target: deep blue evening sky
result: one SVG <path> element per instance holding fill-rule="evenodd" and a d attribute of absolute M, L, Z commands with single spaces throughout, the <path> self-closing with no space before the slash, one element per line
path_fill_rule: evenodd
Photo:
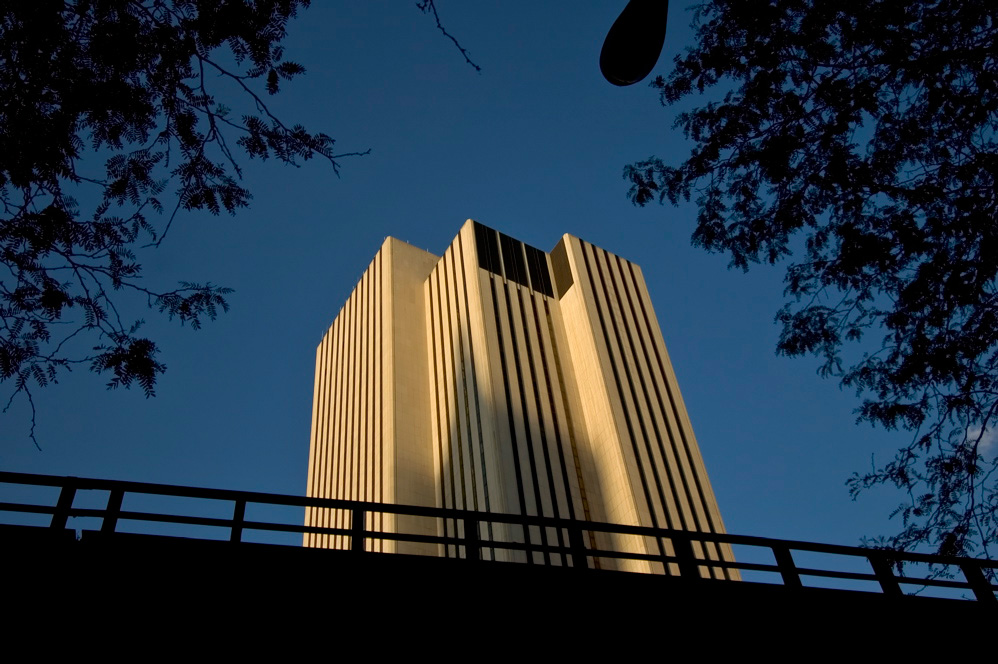
<path fill-rule="evenodd" d="M 662 107 L 646 82 L 621 90 L 604 81 L 597 66 L 601 43 L 624 1 L 437 1 L 442 20 L 483 68 L 478 75 L 411 1 L 318 2 L 290 25 L 287 54 L 309 70 L 272 101 L 279 116 L 333 136 L 342 152 L 371 149 L 371 155 L 342 160 L 339 179 L 327 163 L 309 162 L 299 169 L 243 159 L 253 205 L 236 216 L 182 215 L 162 248 L 141 254 L 148 283 L 166 290 L 181 279 L 232 286 L 231 311 L 195 332 L 138 305 L 130 312 L 160 345 L 168 372 L 159 379 L 156 398 L 146 400 L 140 390 L 105 392 L 102 378 L 81 369 L 36 394 L 40 452 L 28 441 L 28 404 L 20 399 L 0 421 L 0 467 L 7 470 L 303 494 L 305 488 L 315 347 L 386 235 L 392 235 L 439 255 L 469 217 L 548 251 L 564 233 L 574 234 L 642 266 L 728 532 L 854 544 L 862 537 L 899 528 L 886 517 L 900 496 L 883 490 L 852 503 L 843 484 L 852 471 L 870 468 L 871 452 L 883 459 L 908 440 L 907 433 L 888 434 L 855 424 L 856 396 L 816 377 L 817 360 L 776 358 L 774 314 L 782 302 L 782 268 L 760 266 L 747 274 L 726 270 L 727 259 L 690 247 L 694 207 L 634 207 L 627 201 L 623 165 L 653 155 L 679 161 L 686 143 L 671 127 L 676 110 Z M 672 2 L 666 50 L 654 74 L 663 74 L 690 37 L 685 3 Z"/>

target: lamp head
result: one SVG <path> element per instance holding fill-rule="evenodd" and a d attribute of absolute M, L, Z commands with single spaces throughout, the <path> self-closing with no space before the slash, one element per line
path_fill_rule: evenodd
<path fill-rule="evenodd" d="M 662 50 L 667 26 L 668 0 L 630 0 L 609 30 L 600 54 L 600 69 L 605 78 L 614 85 L 623 86 L 631 85 L 645 78 L 655 66 Z"/>

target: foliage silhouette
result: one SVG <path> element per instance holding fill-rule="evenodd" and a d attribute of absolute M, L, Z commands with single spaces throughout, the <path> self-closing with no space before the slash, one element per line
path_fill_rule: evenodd
<path fill-rule="evenodd" d="M 131 322 L 118 290 L 144 295 L 148 306 L 195 328 L 228 308 L 229 289 L 208 283 L 179 282 L 179 288 L 159 290 L 141 286 L 142 270 L 135 249 L 162 243 L 179 211 L 198 210 L 232 214 L 249 203 L 252 194 L 242 185 L 237 154 L 294 165 L 316 157 L 327 161 L 338 175 L 338 159 L 363 153 L 335 154 L 330 136 L 286 123 L 269 110 L 266 99 L 305 71 L 301 64 L 285 59 L 283 45 L 287 24 L 310 0 L 135 0 L 123 2 L 37 0 L 5 3 L 0 11 L 0 254 L 5 269 L 0 281 L 0 379 L 14 386 L 6 407 L 21 393 L 32 406 L 31 440 L 35 440 L 35 410 L 30 388 L 56 381 L 60 372 L 82 363 L 97 373 L 111 372 L 107 388 L 138 386 L 152 397 L 158 376 L 165 371 L 155 342 L 138 334 L 143 321 Z M 443 28 L 433 0 L 417 3 L 477 71 L 466 50 Z M 99 199 L 93 212 L 80 210 L 74 194 Z M 237 117 L 233 108 L 249 108 Z"/>
<path fill-rule="evenodd" d="M 914 434 L 893 459 L 847 481 L 853 496 L 875 485 L 894 485 L 907 495 L 893 515 L 901 517 L 901 532 L 872 540 L 873 545 L 905 549 L 927 544 L 942 554 L 969 555 L 998 542 L 998 458 L 995 434 L 998 416 L 998 228 L 996 208 L 998 97 L 998 9 L 986 0 L 878 0 L 862 3 L 823 3 L 814 1 L 706 0 L 695 9 L 696 46 L 677 59 L 670 76 L 653 81 L 665 106 L 711 91 L 717 97 L 679 115 L 676 124 L 694 144 L 689 157 L 676 167 L 654 157 L 624 168 L 634 204 L 695 199 L 699 209 L 693 243 L 709 251 L 728 253 L 732 266 L 747 270 L 752 263 L 789 261 L 785 281 L 788 301 L 775 318 L 783 326 L 776 352 L 789 356 L 816 355 L 821 376 L 834 376 L 861 396 L 858 420 Z"/>

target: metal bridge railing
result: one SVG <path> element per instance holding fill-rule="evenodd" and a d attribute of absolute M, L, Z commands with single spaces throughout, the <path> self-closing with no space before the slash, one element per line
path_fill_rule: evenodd
<path fill-rule="evenodd" d="M 23 502 L 0 502 L 0 512 L 31 513 L 50 516 L 48 528 L 64 532 L 71 517 L 89 517 L 101 520 L 101 533 L 116 533 L 120 521 L 169 523 L 217 527 L 227 531 L 229 542 L 240 543 L 246 530 L 343 536 L 348 548 L 360 555 L 367 555 L 372 541 L 417 542 L 453 550 L 458 557 L 486 563 L 482 552 L 499 550 L 524 551 L 523 561 L 533 564 L 538 556 L 555 556 L 565 565 L 582 573 L 597 566 L 597 560 L 634 560 L 652 564 L 655 570 L 691 581 L 726 582 L 712 579 L 712 570 L 734 570 L 776 573 L 787 588 L 803 588 L 802 576 L 873 582 L 885 596 L 903 596 L 902 584 L 969 591 L 977 601 L 998 607 L 997 585 L 989 581 L 998 569 L 998 561 L 903 552 L 738 535 L 695 532 L 555 518 L 424 507 L 122 481 L 0 472 L 0 483 L 56 487 L 60 490 L 55 506 Z M 126 494 L 181 497 L 232 503 L 231 519 L 122 509 Z M 343 510 L 350 512 L 349 527 L 341 528 L 246 520 L 248 504 Z M 368 527 L 368 515 L 376 513 L 434 519 L 461 525 L 450 530 L 454 535 L 425 535 L 374 530 Z M 792 552 L 805 552 L 865 559 L 872 570 L 867 573 L 798 566 Z M 658 543 L 658 554 L 595 548 L 593 533 L 615 536 L 634 536 Z M 740 562 L 707 553 L 725 546 L 756 547 L 770 552 L 776 564 Z M 903 574 L 904 566 L 913 564 L 957 567 L 965 579 L 908 577 Z M 103 508 L 76 507 L 75 502 L 80 491 L 108 491 L 108 501 Z M 482 535 L 491 523 L 520 529 L 524 541 L 508 541 Z M 534 542 L 528 533 L 531 529 L 555 534 Z"/>

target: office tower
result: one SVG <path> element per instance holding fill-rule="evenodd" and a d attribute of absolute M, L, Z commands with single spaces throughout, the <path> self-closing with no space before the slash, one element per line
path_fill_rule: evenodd
<path fill-rule="evenodd" d="M 469 219 L 441 258 L 393 238 L 386 239 L 317 349 L 308 494 L 314 496 L 546 516 L 721 533 L 723 525 L 639 266 L 567 234 L 549 254 Z M 423 519 L 372 515 L 367 526 L 375 531 L 454 535 L 451 524 Z M 658 554 L 672 545 L 631 537 L 589 533 L 589 546 Z M 560 533 L 536 529 L 518 533 L 497 525 L 487 534 L 496 539 L 556 544 Z M 370 549 L 459 555 L 453 547 L 374 541 Z M 347 528 L 350 515 L 327 509 L 309 509 L 306 525 Z M 346 548 L 344 536 L 305 534 L 307 546 Z M 602 567 L 649 570 L 644 562 L 595 561 Z M 490 548 L 484 557 L 524 560 L 525 554 Z M 730 559 L 730 550 L 717 551 L 711 546 L 697 556 Z M 560 562 L 534 553 L 536 561 Z"/>

